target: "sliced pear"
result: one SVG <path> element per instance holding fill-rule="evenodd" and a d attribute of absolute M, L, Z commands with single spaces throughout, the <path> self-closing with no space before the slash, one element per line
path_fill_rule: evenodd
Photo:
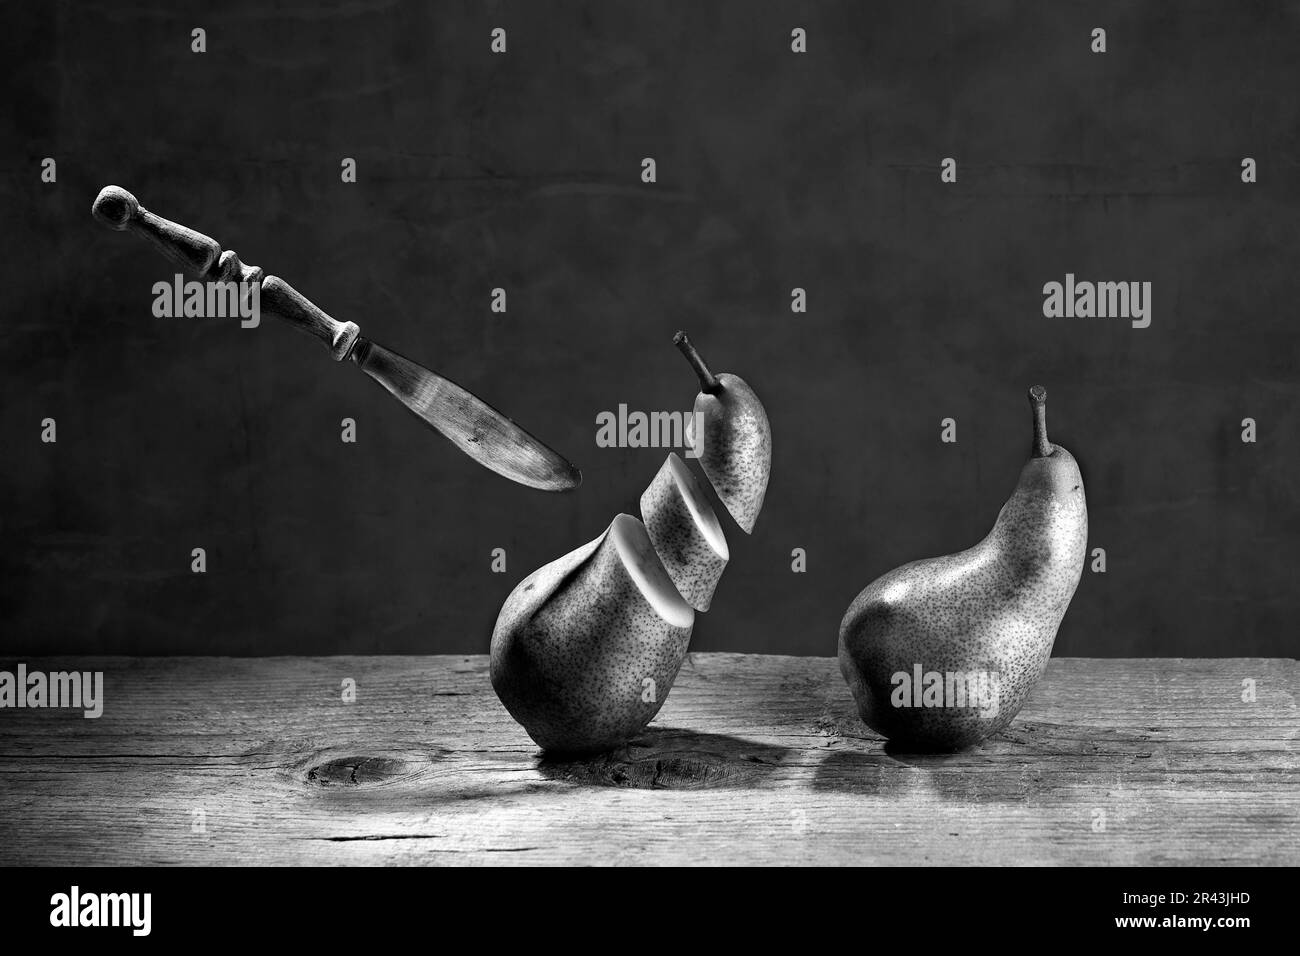
<path fill-rule="evenodd" d="M 695 369 L 701 387 L 694 404 L 694 415 L 688 420 L 686 440 L 698 451 L 701 467 L 726 509 L 746 534 L 751 533 L 761 510 L 769 479 L 772 448 L 771 428 L 764 407 L 753 390 L 742 378 L 729 373 L 713 375 L 684 332 L 678 332 L 673 341 Z M 701 434 L 696 435 L 695 423 L 698 419 L 702 425 Z"/>
<path fill-rule="evenodd" d="M 716 587 L 729 559 L 729 549 L 721 526 L 702 489 L 683 461 L 671 452 L 640 500 L 641 514 L 649 537 L 665 569 L 683 598 L 697 611 L 708 611 Z"/>
<path fill-rule="evenodd" d="M 658 557 L 643 524 L 632 515 L 619 514 L 601 537 L 528 575 L 505 601 L 492 636 L 490 670 L 493 687 L 509 712 L 541 747 L 552 752 L 591 753 L 619 747 L 640 732 L 659 710 L 686 654 L 695 612 L 680 595 Z"/>
<path fill-rule="evenodd" d="M 521 619 L 531 615 L 562 585 L 566 577 L 587 560 L 604 539 L 606 532 L 596 539 L 537 569 L 521 581 L 508 596 L 499 612 L 496 630 L 512 629 Z"/>

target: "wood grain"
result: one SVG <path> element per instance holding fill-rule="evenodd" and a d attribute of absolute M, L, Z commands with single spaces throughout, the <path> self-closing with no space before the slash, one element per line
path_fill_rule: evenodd
<path fill-rule="evenodd" d="M 360 330 L 358 324 L 348 321 L 340 322 L 327 314 L 301 293 L 277 276 L 271 275 L 262 279 L 260 303 L 263 311 L 320 340 L 325 344 L 333 360 L 340 361 L 346 358 L 359 338 Z"/>
<path fill-rule="evenodd" d="M 1300 862 L 1300 756 L 1297 752 L 1297 661 L 1277 659 L 1125 660 L 1055 659 L 1016 722 L 982 748 L 946 757 L 896 754 L 858 721 L 834 659 L 693 653 L 656 722 L 633 745 L 601 758 L 570 762 L 545 760 L 490 691 L 486 657 L 180 658 L 25 659 L 29 669 L 105 671 L 105 711 L 98 721 L 58 710 L 0 710 L 0 862 L 22 864 L 822 864 L 1295 864 Z M 357 681 L 356 703 L 341 702 L 343 679 Z M 1241 701 L 1246 678 L 1256 681 L 1256 702 Z M 194 832 L 195 810 L 204 811 L 204 832 Z"/>

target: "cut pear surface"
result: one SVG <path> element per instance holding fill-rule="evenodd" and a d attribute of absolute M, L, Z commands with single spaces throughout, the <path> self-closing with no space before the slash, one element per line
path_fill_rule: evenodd
<path fill-rule="evenodd" d="M 674 453 L 670 453 L 655 478 L 642 496 L 640 506 L 647 533 L 666 571 L 681 596 L 696 610 L 707 611 L 717 585 L 729 559 L 729 549 L 720 523 L 698 483 L 684 462 Z"/>
<path fill-rule="evenodd" d="M 642 522 L 629 514 L 619 514 L 610 526 L 609 533 L 624 567 L 637 589 L 647 602 L 664 621 L 675 627 L 692 627 L 695 612 L 679 592 L 659 556 Z"/>
<path fill-rule="evenodd" d="M 722 527 L 716 515 L 695 478 L 687 466 L 676 453 L 670 453 L 666 461 L 666 466 L 670 471 L 675 484 L 692 517 L 695 526 L 699 529 L 710 546 L 724 561 L 729 559 L 729 550 Z"/>

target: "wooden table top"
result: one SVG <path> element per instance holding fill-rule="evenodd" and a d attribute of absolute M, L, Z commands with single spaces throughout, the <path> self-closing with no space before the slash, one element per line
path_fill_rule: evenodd
<path fill-rule="evenodd" d="M 1299 663 L 1288 659 L 1055 660 L 1012 726 L 981 748 L 948 757 L 895 754 L 859 721 L 834 659 L 703 653 L 690 655 L 658 719 L 636 742 L 614 754 L 576 762 L 546 760 L 492 693 L 484 656 L 273 658 L 24 658 L 29 670 L 103 670 L 105 708 L 97 721 L 70 710 L 0 709 L 0 863 L 35 864 L 967 864 L 1300 864 Z M 356 702 L 342 702 L 344 680 L 356 680 Z M 1242 701 L 1246 680 L 1254 680 L 1255 702 Z"/>

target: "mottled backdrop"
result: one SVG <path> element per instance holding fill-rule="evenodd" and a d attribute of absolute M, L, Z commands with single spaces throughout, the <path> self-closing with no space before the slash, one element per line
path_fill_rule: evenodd
<path fill-rule="evenodd" d="M 1107 549 L 1107 574 L 1086 573 L 1055 645 L 1063 655 L 1294 655 L 1299 601 L 1297 226 L 1300 221 L 1300 6 L 1257 2 L 632 3 L 348 2 L 325 14 L 313 3 L 9 3 L 0 37 L 3 331 L 0 341 L 0 653 L 484 652 L 499 603 L 525 573 L 597 535 L 617 511 L 634 511 L 664 452 L 595 447 L 599 410 L 687 408 L 696 383 L 669 339 L 685 326 L 713 365 L 743 375 L 766 401 L 776 440 L 767 507 L 748 540 L 725 518 L 734 558 L 694 636 L 695 649 L 833 655 L 840 614 L 862 585 L 900 562 L 970 546 L 989 529 L 1029 450 L 1028 384 L 1048 386 L 1051 433 L 1081 460 L 1090 505 L 1092 546 Z M 489 475 L 417 423 L 353 367 L 334 366 L 316 343 L 268 320 L 251 332 L 226 321 L 152 318 L 151 285 L 174 271 L 140 241 L 101 229 L 88 210 L 105 183 L 123 184 L 156 211 L 200 228 L 370 334 L 477 391 L 575 460 L 587 478 L 578 494 L 550 497 Z M 1085 279 L 1152 281 L 1153 323 L 1043 318 L 1041 287 L 1070 271 Z M 490 54 L 490 30 L 508 30 L 508 54 Z M 190 573 L 191 548 L 207 548 L 209 572 Z M 488 311 L 494 286 L 508 289 L 508 313 Z M 357 159 L 359 183 L 340 183 L 340 160 Z M 341 418 L 358 420 L 357 444 L 339 442 Z M 958 183 L 940 183 L 939 162 L 957 158 Z M 942 418 L 958 420 L 958 443 L 939 442 Z M 789 51 L 794 26 L 808 30 L 808 54 Z M 191 28 L 206 28 L 208 53 L 190 53 Z M 1089 52 L 1095 26 L 1108 29 L 1108 53 Z M 659 183 L 639 182 L 645 156 L 657 159 Z M 794 286 L 808 290 L 808 313 L 790 313 Z M 57 419 L 57 445 L 39 441 L 44 417 Z M 1245 416 L 1258 420 L 1258 443 L 1239 441 Z M 45 156 L 58 160 L 56 185 L 39 181 Z M 1258 183 L 1240 182 L 1244 156 L 1258 161 Z M 507 549 L 508 573 L 490 572 L 495 547 Z M 807 573 L 790 572 L 794 547 L 807 549 Z"/>

